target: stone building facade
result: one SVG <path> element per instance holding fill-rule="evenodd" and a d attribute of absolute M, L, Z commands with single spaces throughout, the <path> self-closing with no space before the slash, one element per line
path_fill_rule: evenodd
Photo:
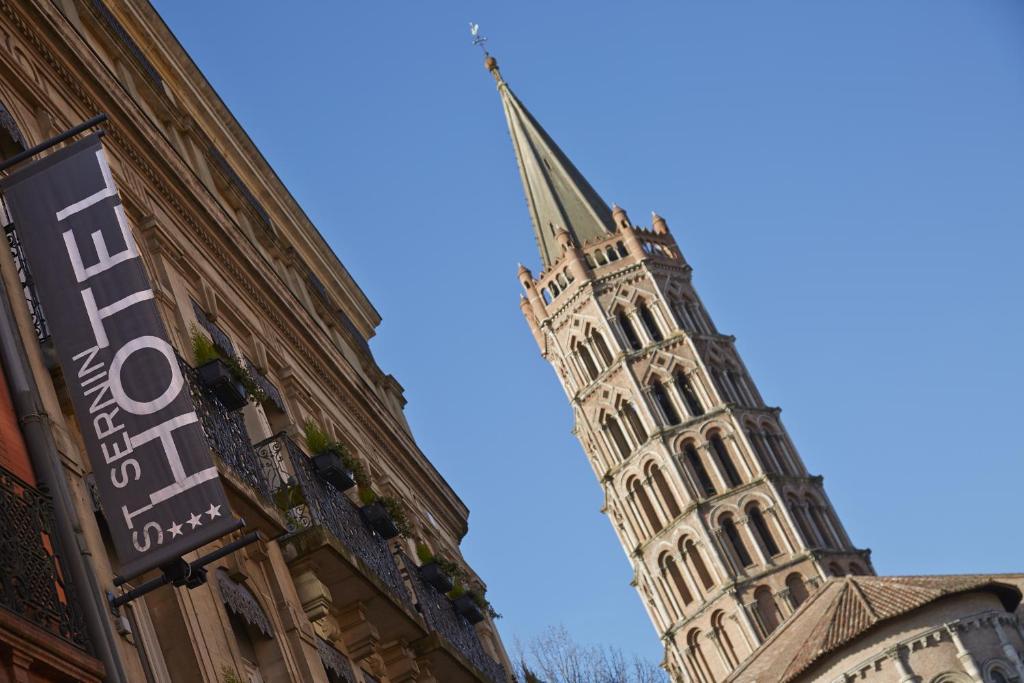
<path fill-rule="evenodd" d="M 0 159 L 9 157 L 103 111 L 108 115 L 104 145 L 168 334 L 175 348 L 235 514 L 247 520 L 248 527 L 201 550 L 206 553 L 256 528 L 263 538 L 208 567 L 209 581 L 195 589 L 164 587 L 114 611 L 105 596 L 118 567 L 106 528 L 107 512 L 95 497 L 82 441 L 46 328 L 46 305 L 33 290 L 31 270 L 47 264 L 26 263 L 18 247 L 18 232 L 32 229 L 1 217 L 11 248 L 0 256 L 4 297 L 0 297 L 0 355 L 14 401 L 0 402 L 0 492 L 4 496 L 0 650 L 0 680 L 217 681 L 423 682 L 508 681 L 512 669 L 489 612 L 475 626 L 420 575 L 416 543 L 460 567 L 466 587 L 482 592 L 485 585 L 461 557 L 460 542 L 467 531 L 467 508 L 418 447 L 403 414 L 403 389 L 376 364 L 367 341 L 381 320 L 377 312 L 152 7 L 144 0 L 0 0 Z M 411 529 L 407 536 L 387 541 L 364 522 L 354 492 L 339 493 L 317 477 L 301 434 L 308 420 L 348 446 L 372 477 L 374 491 L 403 502 Z M 233 412 L 195 378 L 192 344 L 196 334 L 248 368 L 262 397 Z"/>
<path fill-rule="evenodd" d="M 866 580 L 874 574 L 869 551 L 854 545 L 832 507 L 819 476 L 808 472 L 781 422 L 779 409 L 766 404 L 736 350 L 735 339 L 717 328 L 693 286 L 692 271 L 663 217 L 653 213 L 649 227 L 640 227 L 618 206 L 609 207 L 509 88 L 492 56 L 484 62 L 496 81 L 520 173 L 543 269 L 537 276 L 520 264 L 521 308 L 541 353 L 552 364 L 573 409 L 574 430 L 605 494 L 604 510 L 633 566 L 635 587 L 666 650 L 663 665 L 676 681 L 714 683 L 726 680 L 778 683 L 780 671 L 754 676 L 745 664 L 754 660 L 776 662 L 780 650 L 768 647 L 783 624 L 791 634 L 816 627 L 794 617 L 845 577 Z M 1012 584 L 1005 588 L 1002 613 L 992 604 L 995 623 L 1013 623 Z M 798 680 L 847 681 L 832 671 Z M 876 680 L 924 680 L 901 674 Z M 1019 651 L 1015 625 L 1008 642 Z M 1015 663 L 1007 670 L 1008 681 L 1019 673 Z M 800 652 L 800 643 L 788 641 L 788 648 Z"/>

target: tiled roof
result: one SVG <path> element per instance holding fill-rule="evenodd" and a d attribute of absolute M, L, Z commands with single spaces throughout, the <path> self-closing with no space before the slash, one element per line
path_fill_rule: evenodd
<path fill-rule="evenodd" d="M 995 592 L 1009 612 L 1021 601 L 1021 592 L 1013 583 L 1000 581 L 1000 577 L 989 575 L 963 575 L 959 576 L 918 576 L 896 577 L 854 576 L 831 578 L 814 594 L 757 650 L 727 679 L 727 683 L 745 681 L 790 683 L 820 658 L 851 642 L 878 624 L 907 613 L 947 595 L 981 590 Z"/>

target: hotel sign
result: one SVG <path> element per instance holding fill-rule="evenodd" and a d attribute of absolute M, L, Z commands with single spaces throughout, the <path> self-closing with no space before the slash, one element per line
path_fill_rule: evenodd
<path fill-rule="evenodd" d="M 235 524 L 175 350 L 169 342 L 98 135 L 92 135 L 25 167 L 0 181 L 0 186 L 16 224 L 47 319 L 91 463 L 102 503 L 121 565 L 120 574 L 127 579 L 164 564 L 227 533 Z"/>

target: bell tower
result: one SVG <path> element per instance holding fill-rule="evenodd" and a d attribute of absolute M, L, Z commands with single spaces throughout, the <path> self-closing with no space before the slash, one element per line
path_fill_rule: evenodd
<path fill-rule="evenodd" d="M 522 265 L 517 274 L 524 291 L 520 306 L 542 354 L 553 365 L 574 411 L 574 430 L 605 494 L 604 512 L 613 525 L 634 570 L 633 583 L 666 650 L 663 664 L 676 681 L 721 682 L 830 575 L 873 574 L 868 551 L 854 547 L 828 500 L 820 477 L 809 474 L 779 419 L 780 409 L 766 405 L 735 348 L 734 338 L 718 331 L 692 284 L 692 272 L 664 218 L 652 213 L 650 228 L 634 225 L 624 209 L 606 204 L 513 93 L 490 55 L 484 63 L 497 82 L 544 270 L 535 275 Z"/>

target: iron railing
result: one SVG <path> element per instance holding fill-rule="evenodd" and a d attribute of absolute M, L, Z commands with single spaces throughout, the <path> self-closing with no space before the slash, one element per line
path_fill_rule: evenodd
<path fill-rule="evenodd" d="M 27 304 L 34 329 L 40 342 L 46 341 L 51 335 L 44 315 L 30 270 L 16 229 L 10 216 L 5 202 L 0 196 L 0 223 L 3 227 Z"/>
<path fill-rule="evenodd" d="M 274 489 L 260 459 L 250 441 L 241 412 L 227 410 L 213 394 L 199 383 L 194 369 L 179 357 L 182 373 L 187 378 L 190 392 L 197 413 L 211 447 L 225 465 L 229 468 L 265 502 L 271 501 Z"/>
<path fill-rule="evenodd" d="M 317 637 L 317 649 L 322 662 L 326 670 L 334 673 L 337 679 L 349 683 L 355 683 L 356 679 L 349 658 L 338 650 L 330 643 L 321 637 Z"/>
<path fill-rule="evenodd" d="M 311 459 L 284 433 L 255 445 L 261 456 L 279 454 L 290 459 L 295 479 L 282 481 L 285 488 L 278 491 L 274 498 L 297 505 L 285 514 L 294 532 L 313 526 L 321 526 L 328 530 L 340 543 L 360 558 L 388 588 L 399 601 L 411 608 L 411 601 L 387 541 L 370 530 L 363 521 L 358 508 L 344 495 L 322 480 L 315 470 Z M 265 468 L 272 469 L 278 465 L 276 460 L 265 461 Z M 301 498 L 293 491 L 296 484 L 301 490 Z"/>
<path fill-rule="evenodd" d="M 58 548 L 52 501 L 45 492 L 32 486 L 5 469 L 0 468 L 0 606 L 60 637 L 86 652 L 90 649 L 85 623 L 79 609 L 73 586 L 67 581 Z"/>
<path fill-rule="evenodd" d="M 414 591 L 417 606 L 429 629 L 435 631 L 446 640 L 492 683 L 505 683 L 507 679 L 504 667 L 490 656 L 484 649 L 475 628 L 463 617 L 456 612 L 452 603 L 447 597 L 422 581 L 417 570 L 417 565 L 403 552 L 399 551 L 398 555 L 405 567 Z"/>

